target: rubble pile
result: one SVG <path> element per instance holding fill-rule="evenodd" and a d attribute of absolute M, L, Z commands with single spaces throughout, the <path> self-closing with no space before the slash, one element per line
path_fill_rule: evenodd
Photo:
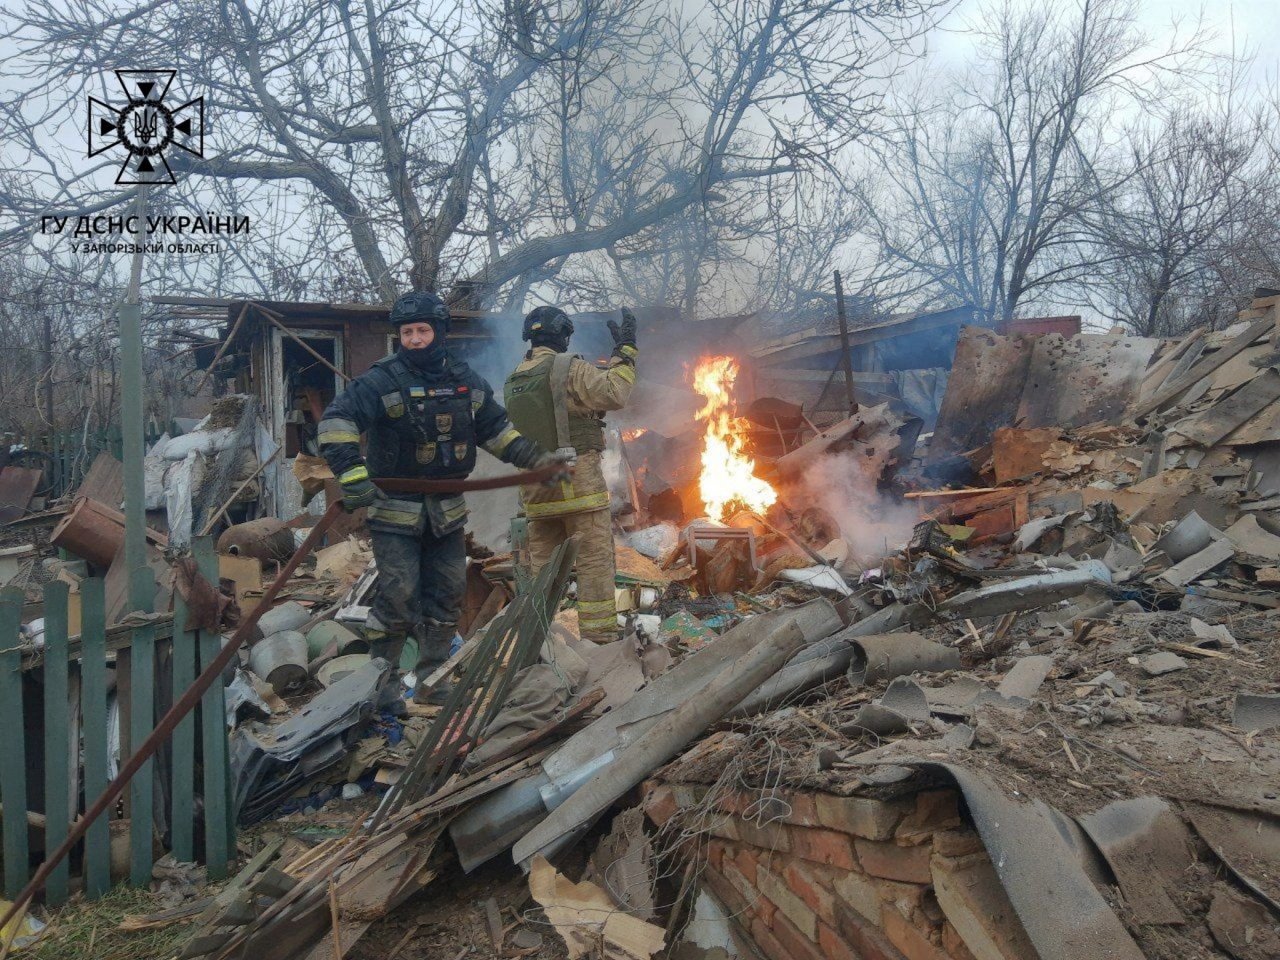
<path fill-rule="evenodd" d="M 506 866 L 528 874 L 528 897 L 483 904 L 489 949 L 497 956 L 712 957 L 1054 960 L 1083 957 L 1263 959 L 1280 953 L 1280 382 L 1276 299 L 1257 300 L 1234 327 L 1167 342 L 1111 335 L 1011 335 L 964 327 L 934 432 L 893 401 L 812 423 L 802 410 L 772 400 L 716 427 L 763 497 L 759 502 L 705 487 L 695 436 L 639 431 L 623 442 L 616 591 L 622 640 L 596 646 L 577 633 L 570 547 L 533 578 L 517 527 L 510 554 L 472 549 L 463 617 L 450 661 L 423 684 L 453 683 L 443 707 L 387 704 L 377 690 L 393 664 L 371 658 L 360 633 L 379 572 L 361 536 L 339 537 L 294 575 L 226 683 L 237 817 L 256 831 L 281 830 L 199 914 L 186 956 L 358 956 L 363 935 L 448 877 Z M 223 628 L 261 596 L 263 579 L 296 547 L 295 527 L 267 517 L 232 526 L 219 541 Z M 830 510 L 829 477 L 838 474 L 860 492 L 856 510 Z M 299 826 L 314 814 L 344 827 L 321 835 Z M 414 925 L 395 948 L 413 957 Z"/>

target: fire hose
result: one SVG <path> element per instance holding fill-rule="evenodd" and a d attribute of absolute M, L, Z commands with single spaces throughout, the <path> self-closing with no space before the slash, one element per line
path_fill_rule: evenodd
<path fill-rule="evenodd" d="M 71 827 L 69 835 L 46 859 L 0 920 L 0 929 L 4 929 L 28 905 L 56 867 L 84 837 L 88 829 L 118 798 L 136 773 L 172 733 L 178 724 L 198 703 L 250 635 L 253 629 L 297 568 L 312 552 L 343 509 L 341 501 L 334 501 L 313 527 L 257 603 L 244 617 L 228 641 L 158 723 L 155 728 L 123 764 L 117 776 Z M 431 493 L 459 493 L 541 483 L 556 479 L 567 472 L 563 464 L 553 464 L 547 467 L 494 478 L 433 480 L 386 478 L 373 480 L 379 487 L 390 492 Z"/>

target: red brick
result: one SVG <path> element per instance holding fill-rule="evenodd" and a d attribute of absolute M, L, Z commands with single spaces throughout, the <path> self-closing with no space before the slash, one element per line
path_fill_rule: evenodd
<path fill-rule="evenodd" d="M 836 930 L 862 960 L 903 960 L 903 956 L 888 940 L 876 924 L 869 921 L 852 909 L 838 904 L 836 911 Z"/>
<path fill-rule="evenodd" d="M 886 840 L 892 837 L 895 828 L 905 817 L 914 811 L 914 806 L 910 801 L 901 799 L 881 800 L 863 797 L 840 797 L 827 794 L 816 794 L 815 799 L 818 818 L 822 826 L 872 840 Z"/>
<path fill-rule="evenodd" d="M 672 788 L 665 784 L 657 784 L 644 796 L 643 805 L 647 816 L 658 826 L 664 825 L 678 811 L 678 805 Z"/>
<path fill-rule="evenodd" d="M 901 843 L 919 843 L 928 840 L 935 832 L 960 826 L 961 821 L 956 790 L 942 790 L 922 791 L 916 795 L 914 809 L 897 827 L 895 835 Z"/>
<path fill-rule="evenodd" d="M 891 906 L 886 905 L 882 912 L 882 925 L 885 935 L 896 948 L 909 960 L 949 960 L 944 952 L 929 941 L 927 937 Z"/>
<path fill-rule="evenodd" d="M 946 916 L 939 903 L 932 888 L 924 888 L 918 913 L 912 913 L 911 918 L 923 929 L 925 923 L 931 928 L 940 929 L 946 921 Z"/>
<path fill-rule="evenodd" d="M 934 851 L 942 856 L 951 857 L 958 857 L 982 851 L 984 846 L 980 837 L 976 832 L 970 829 L 962 829 L 948 830 L 935 833 L 933 839 Z"/>
<path fill-rule="evenodd" d="M 824 955 L 830 960 L 863 960 L 831 927 L 819 922 L 818 933 L 818 943 Z"/>
<path fill-rule="evenodd" d="M 727 790 L 720 793 L 717 806 L 722 811 L 740 816 L 755 803 L 757 797 L 740 790 Z"/>
<path fill-rule="evenodd" d="M 855 842 L 858 859 L 866 873 L 887 879 L 920 884 L 930 884 L 932 880 L 930 865 L 931 848 L 927 846 L 900 846 L 892 843 L 871 841 L 858 838 Z"/>
<path fill-rule="evenodd" d="M 857 869 L 857 859 L 854 853 L 852 839 L 847 834 L 828 829 L 814 828 L 792 827 L 789 831 L 791 843 L 791 851 L 794 856 L 831 866 L 849 870 Z"/>
<path fill-rule="evenodd" d="M 678 784 L 671 784 L 677 805 L 681 810 L 695 807 L 700 805 L 708 790 L 705 786 L 696 784 Z"/>
<path fill-rule="evenodd" d="M 707 861 L 713 869 L 720 869 L 722 865 L 725 848 L 725 842 L 717 838 L 713 838 L 708 841 L 707 848 Z"/>
<path fill-rule="evenodd" d="M 834 919 L 833 910 L 834 895 L 821 883 L 822 878 L 816 873 L 825 869 L 804 861 L 793 861 L 784 867 L 782 875 L 790 890 L 801 898 L 817 916 L 830 922 Z"/>
<path fill-rule="evenodd" d="M 887 880 L 882 878 L 872 878 L 877 890 L 881 903 L 894 905 L 904 917 L 913 918 L 922 908 L 929 888 L 920 885 Z M 878 920 L 879 916 L 878 908 L 872 919 Z"/>
<path fill-rule="evenodd" d="M 758 874 L 760 892 L 776 906 L 779 915 L 785 916 L 793 926 L 800 930 L 808 939 L 816 941 L 816 913 L 789 886 L 783 878 L 767 870 L 761 869 Z M 778 916 L 775 915 L 773 927 L 777 930 Z"/>
<path fill-rule="evenodd" d="M 722 874 L 737 891 L 748 908 L 752 907 L 756 899 L 761 896 L 761 892 L 756 883 L 747 879 L 736 866 L 736 861 L 730 861 L 727 857 L 722 870 Z"/>
<path fill-rule="evenodd" d="M 789 922 L 787 918 L 780 911 L 775 917 L 772 933 L 788 952 L 787 956 L 792 960 L 825 960 L 816 940 L 816 927 L 813 938 L 808 937 Z"/>
<path fill-rule="evenodd" d="M 784 799 L 790 806 L 790 812 L 786 819 L 788 823 L 799 826 L 812 827 L 822 826 L 818 816 L 816 799 L 813 794 L 796 792 L 785 795 Z"/>
<path fill-rule="evenodd" d="M 724 875 L 709 867 L 705 867 L 701 875 L 701 880 L 724 906 L 730 914 L 736 915 L 748 913 L 749 904 L 743 896 Z"/>
<path fill-rule="evenodd" d="M 733 861 L 739 871 L 748 882 L 754 886 L 757 886 L 757 857 L 752 849 L 744 846 L 738 848 Z"/>
<path fill-rule="evenodd" d="M 749 930 L 752 939 L 769 960 L 791 960 L 782 943 L 775 937 L 770 928 L 763 923 L 760 919 L 756 918 L 751 921 Z"/>
<path fill-rule="evenodd" d="M 774 904 L 764 896 L 760 896 L 755 903 L 750 913 L 757 917 L 768 926 L 772 928 L 777 910 L 776 905 Z"/>
<path fill-rule="evenodd" d="M 942 934 L 942 946 L 946 953 L 955 960 L 977 960 L 951 922 L 946 922 L 943 927 Z"/>
<path fill-rule="evenodd" d="M 774 851 L 786 853 L 791 851 L 791 840 L 788 830 L 797 828 L 788 828 L 779 821 L 772 821 L 761 824 L 754 821 L 741 819 L 736 817 L 725 817 L 722 821 L 713 823 L 710 828 L 713 834 L 758 848 L 759 851 Z"/>
<path fill-rule="evenodd" d="M 880 884 L 886 882 L 872 878 L 861 872 L 847 871 L 833 882 L 833 888 L 840 899 L 872 923 L 878 922 L 881 902 Z"/>

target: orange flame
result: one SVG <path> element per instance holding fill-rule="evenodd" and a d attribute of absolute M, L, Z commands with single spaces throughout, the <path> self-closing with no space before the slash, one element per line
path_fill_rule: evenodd
<path fill-rule="evenodd" d="M 763 512 L 777 500 L 777 494 L 768 483 L 754 475 L 755 463 L 745 452 L 745 440 L 740 421 L 735 416 L 731 391 L 739 371 L 738 362 L 730 357 L 720 356 L 701 359 L 693 372 L 693 387 L 706 401 L 695 417 L 706 422 L 699 491 L 708 515 L 713 519 L 725 519 L 734 505 L 743 506 L 757 512 Z"/>
<path fill-rule="evenodd" d="M 623 441 L 630 442 L 642 436 L 648 432 L 648 428 L 640 427 L 638 428 L 624 429 L 621 434 Z"/>

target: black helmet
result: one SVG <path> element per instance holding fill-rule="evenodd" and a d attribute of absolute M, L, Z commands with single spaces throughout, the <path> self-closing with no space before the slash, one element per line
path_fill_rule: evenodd
<path fill-rule="evenodd" d="M 529 312 L 525 317 L 522 330 L 522 339 L 534 341 L 543 340 L 567 342 L 574 331 L 574 325 L 566 313 L 557 307 L 547 306 L 540 306 Z"/>
<path fill-rule="evenodd" d="M 450 324 L 450 314 L 444 302 L 434 293 L 422 291 L 405 294 L 395 301 L 390 312 L 390 323 L 398 329 L 402 324 L 423 322 L 431 324 L 439 335 L 447 334 Z"/>

